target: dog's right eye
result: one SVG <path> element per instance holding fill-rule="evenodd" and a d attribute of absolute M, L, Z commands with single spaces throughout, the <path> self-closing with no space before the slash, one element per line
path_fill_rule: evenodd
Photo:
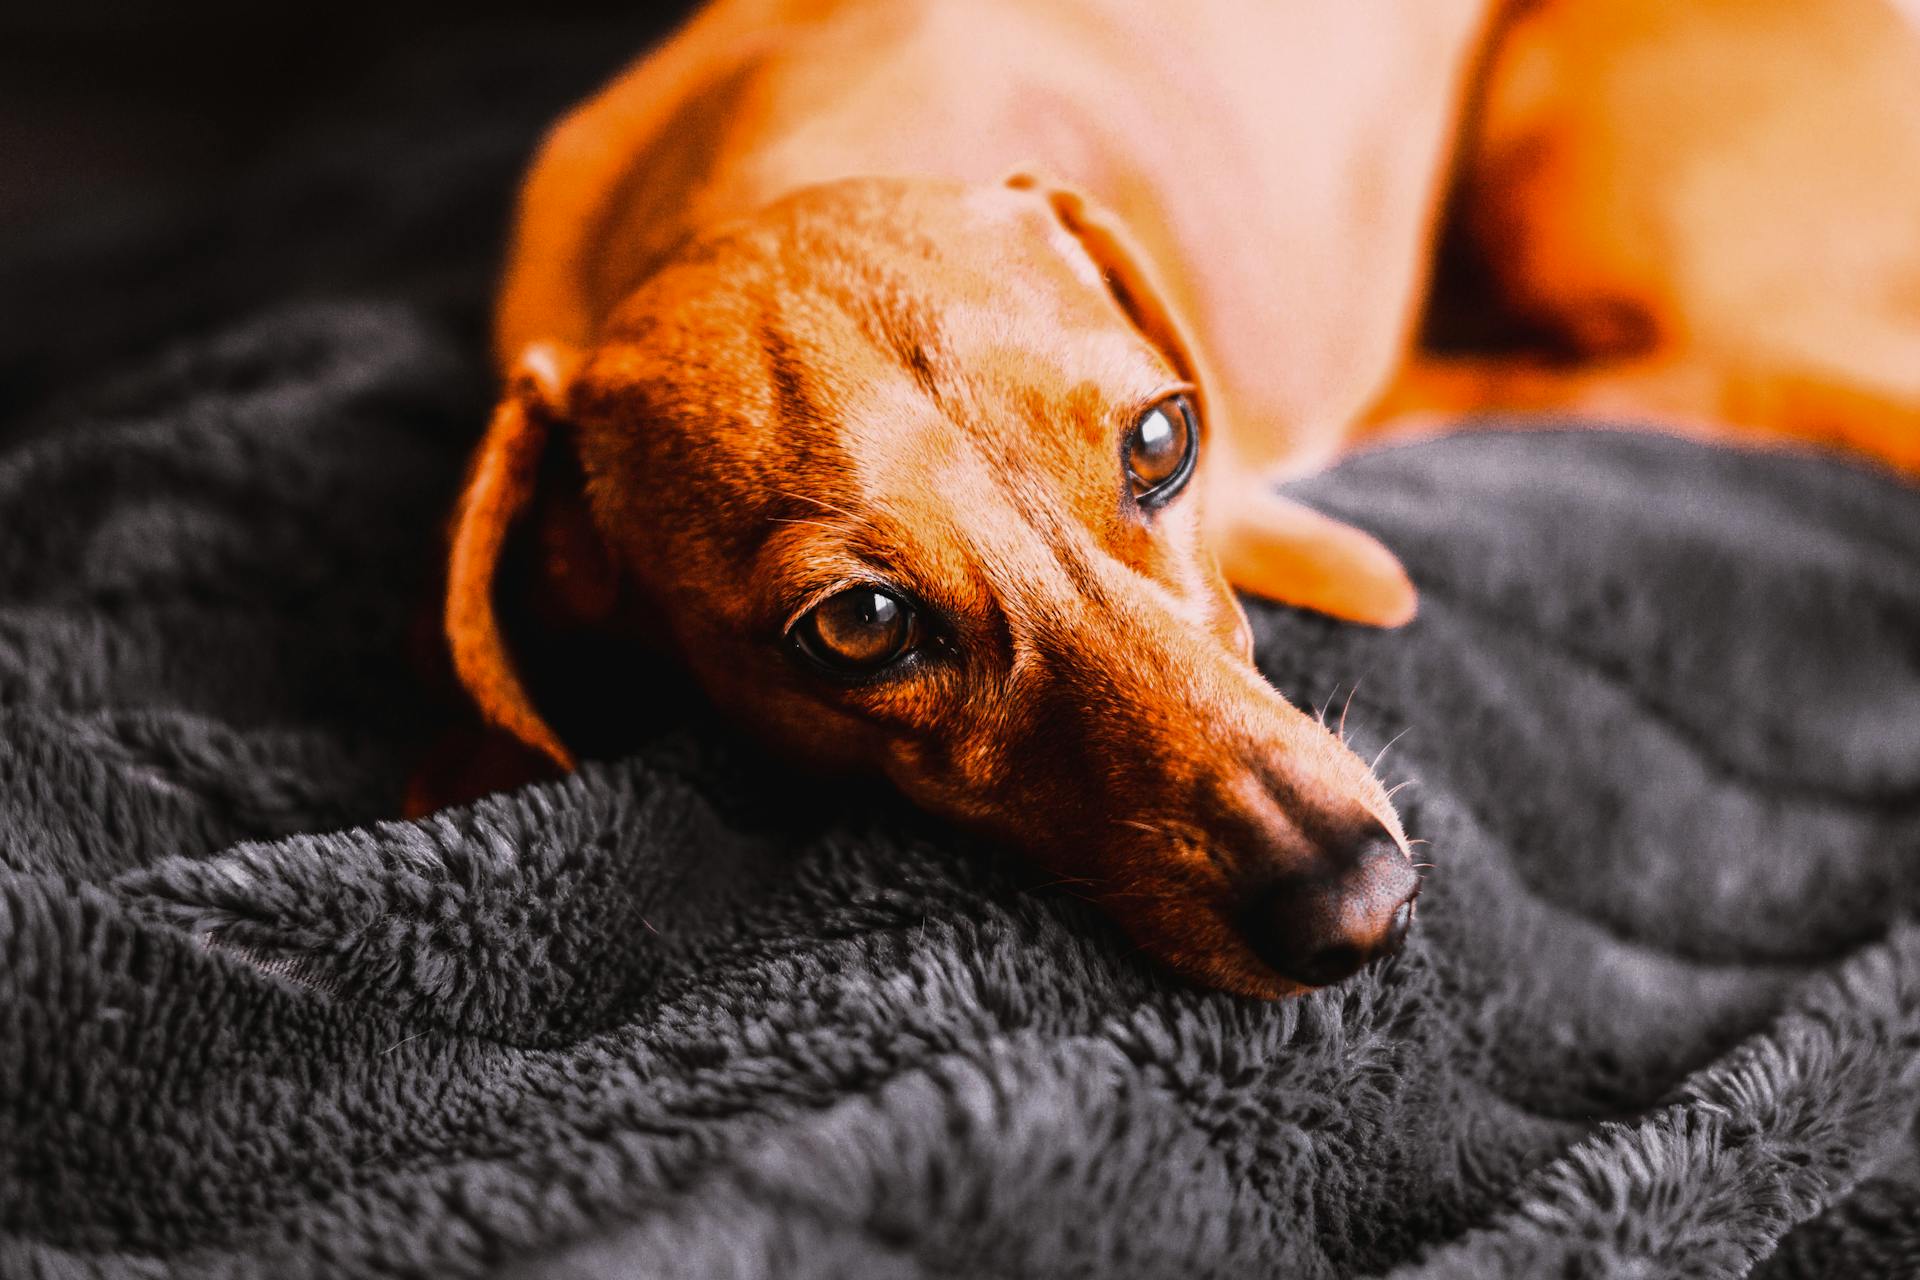
<path fill-rule="evenodd" d="M 918 639 L 919 625 L 916 612 L 906 600 L 882 588 L 864 584 L 838 593 L 817 605 L 796 623 L 790 633 L 796 648 L 811 661 L 838 675 L 862 675 L 876 672 L 906 654 Z"/>

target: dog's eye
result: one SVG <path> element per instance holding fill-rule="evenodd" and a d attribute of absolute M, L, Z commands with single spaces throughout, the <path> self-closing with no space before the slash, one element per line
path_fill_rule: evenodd
<path fill-rule="evenodd" d="M 1178 393 L 1154 404 L 1137 420 L 1126 442 L 1125 462 L 1130 490 L 1141 507 L 1156 508 L 1171 500 L 1185 484 L 1194 467 L 1198 441 L 1197 421 L 1189 397 Z"/>
<path fill-rule="evenodd" d="M 808 659 L 838 674 L 866 674 L 880 669 L 906 653 L 916 641 L 919 629 L 916 613 L 906 601 L 888 591 L 865 585 L 847 589 L 825 600 L 800 619 L 791 632 L 795 644 Z"/>

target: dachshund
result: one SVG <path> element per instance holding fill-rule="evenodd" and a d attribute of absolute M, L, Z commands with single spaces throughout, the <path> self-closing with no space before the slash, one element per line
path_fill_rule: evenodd
<path fill-rule="evenodd" d="M 1006 844 L 1083 889 L 1147 952 L 1197 984 L 1276 999 L 1337 981 L 1401 947 L 1421 884 L 1399 817 L 1370 766 L 1260 676 L 1236 590 L 1377 627 L 1409 621 L 1417 595 L 1398 559 L 1371 536 L 1277 495 L 1273 485 L 1369 443 L 1504 408 L 1628 414 L 1722 438 L 1837 442 L 1911 469 L 1920 383 L 1920 40 L 1884 0 L 1212 0 L 718 0 L 552 129 L 525 180 L 494 320 L 501 395 L 453 517 L 443 628 L 459 683 L 502 742 L 553 771 L 619 734 L 589 698 L 562 716 L 542 690 L 558 637 L 588 638 L 609 669 L 684 668 L 712 705 L 797 762 L 882 777 L 918 806 Z M 1434 354 L 1422 341 L 1444 239 L 1468 245 L 1486 294 L 1540 342 L 1482 357 Z M 514 772 L 473 765 L 467 794 Z M 449 797 L 423 786 L 415 810 Z"/>

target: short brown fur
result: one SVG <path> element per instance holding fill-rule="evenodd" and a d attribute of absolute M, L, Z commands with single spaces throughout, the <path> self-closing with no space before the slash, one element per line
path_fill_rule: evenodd
<path fill-rule="evenodd" d="M 1147 950 L 1196 980 L 1262 997 L 1299 990 L 1251 948 L 1241 914 L 1249 895 L 1324 867 L 1358 843 L 1407 841 L 1373 771 L 1259 677 L 1234 587 L 1366 623 L 1404 623 L 1415 595 L 1396 559 L 1368 535 L 1272 495 L 1270 486 L 1372 436 L 1427 429 L 1488 408 L 1604 409 L 1710 432 L 1837 442 L 1913 468 L 1920 238 L 1887 230 L 1920 207 L 1920 55 L 1871 0 L 1489 3 L 1485 0 L 1265 0 L 1180 7 L 1104 0 L 721 0 L 555 128 L 528 177 L 496 320 L 506 390 L 456 518 L 445 622 L 457 672 L 487 720 L 564 769 L 574 754 L 539 711 L 496 613 L 495 567 L 514 528 L 537 522 L 546 615 L 667 648 L 717 704 L 777 746 L 818 763 L 882 774 L 920 805 L 1012 843 L 1101 902 Z M 1414 349 L 1445 185 L 1457 162 L 1465 218 L 1506 306 L 1561 338 L 1559 357 L 1440 362 Z M 785 643 L 791 621 L 837 587 L 878 578 L 902 587 L 937 621 L 907 675 L 867 684 L 823 681 Z M 1839 206 L 1879 227 L 1815 315 L 1775 322 L 1759 303 L 1819 300 L 1824 285 L 1727 248 L 1727 227 L 1767 209 L 1767 187 L 1817 163 Z M 1127 424 L 1156 399 L 1183 388 L 1198 402 L 1205 443 L 1193 491 L 1151 518 L 1128 504 L 1117 468 Z M 1793 133 L 1682 76 L 1728 39 L 1748 42 L 1757 92 L 1804 95 L 1837 131 L 1816 157 L 1796 135 L 1725 161 L 1714 127 Z M 1406 894 L 1399 879 L 1388 896 L 1356 891 L 1339 927 L 1371 947 Z M 1697 129 L 1667 130 L 1659 118 L 1681 109 L 1708 113 Z M 1874 70 L 1872 88 L 1834 88 L 1842 66 Z M 576 481 L 542 479 L 557 448 Z M 1885 176 L 1880 189 L 1840 179 L 1868 167 Z"/>

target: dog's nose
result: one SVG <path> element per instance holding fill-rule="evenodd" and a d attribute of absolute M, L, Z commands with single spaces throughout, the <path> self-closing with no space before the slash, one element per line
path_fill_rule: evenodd
<path fill-rule="evenodd" d="M 1400 950 L 1410 927 L 1420 877 L 1399 847 L 1383 835 L 1365 840 L 1351 852 L 1310 873 L 1290 877 L 1266 889 L 1254 902 L 1242 922 L 1246 938 L 1258 956 L 1282 976 L 1311 987 L 1339 982 L 1375 960 Z"/>

